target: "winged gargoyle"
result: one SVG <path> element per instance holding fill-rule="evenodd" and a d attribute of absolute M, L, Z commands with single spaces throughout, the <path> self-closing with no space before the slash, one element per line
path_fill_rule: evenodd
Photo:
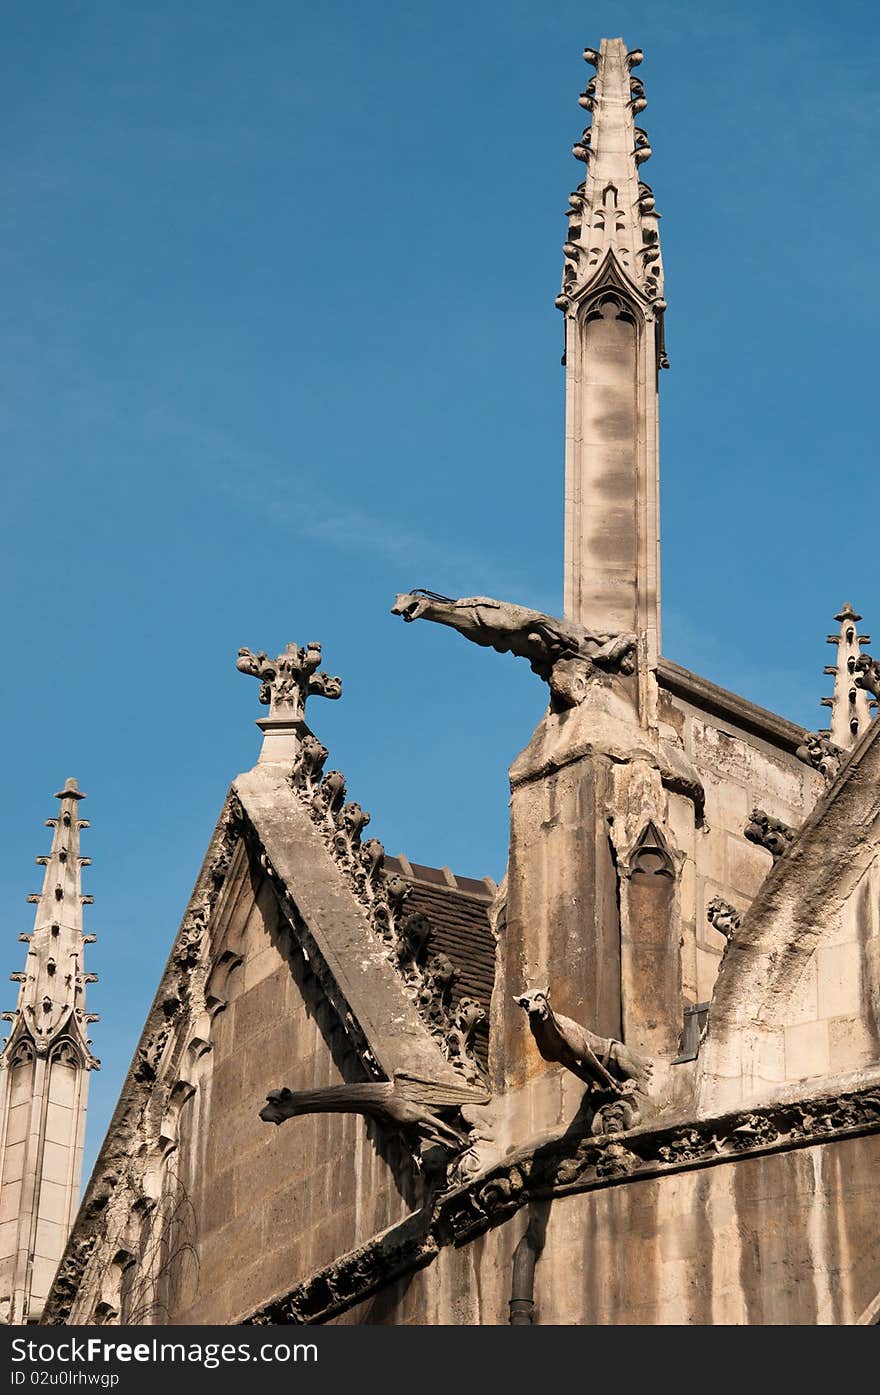
<path fill-rule="evenodd" d="M 555 710 L 575 706 L 584 696 L 587 681 L 596 669 L 630 674 L 634 671 L 637 636 L 632 633 L 613 635 L 595 632 L 572 621 L 559 619 L 518 605 L 485 597 L 454 599 L 421 589 L 397 595 L 392 611 L 408 622 L 423 618 L 454 628 L 466 638 L 479 645 L 526 658 L 534 672 L 550 685 Z"/>
<path fill-rule="evenodd" d="M 467 1132 L 440 1118 L 436 1111 L 469 1105 L 487 1105 L 491 1097 L 488 1092 L 464 1084 L 440 1083 L 395 1071 L 392 1080 L 339 1085 L 310 1090 L 292 1091 L 286 1088 L 270 1092 L 259 1117 L 264 1121 L 279 1124 L 292 1117 L 325 1112 L 361 1114 L 397 1128 L 417 1130 L 427 1141 L 458 1152 L 470 1145 Z"/>
<path fill-rule="evenodd" d="M 614 1126 L 628 1128 L 638 1120 L 639 1112 L 634 1096 L 636 1092 L 647 1093 L 653 1069 L 653 1063 L 614 1038 L 602 1038 L 565 1016 L 555 1013 L 550 1004 L 550 987 L 530 990 L 513 1000 L 527 1012 L 530 1028 L 541 1056 L 546 1060 L 559 1063 L 587 1084 L 590 1093 L 603 1107 L 598 1112 L 594 1130 L 609 1123 L 615 1102 L 621 1106 Z"/>

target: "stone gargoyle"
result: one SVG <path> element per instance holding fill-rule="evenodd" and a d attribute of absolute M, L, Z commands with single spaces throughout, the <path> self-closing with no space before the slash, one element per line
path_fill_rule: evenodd
<path fill-rule="evenodd" d="M 485 597 L 454 599 L 421 589 L 397 596 L 392 612 L 408 622 L 423 618 L 451 627 L 476 644 L 528 659 L 533 671 L 551 686 L 551 709 L 558 711 L 576 706 L 584 697 L 589 679 L 598 671 L 627 674 L 634 673 L 637 638 L 633 632 L 616 635 L 595 632 L 570 620 L 563 620 L 514 604 Z"/>
<path fill-rule="evenodd" d="M 271 1091 L 259 1116 L 263 1121 L 279 1124 L 292 1117 L 325 1112 L 362 1114 L 398 1129 L 417 1131 L 426 1141 L 458 1152 L 470 1146 L 468 1132 L 440 1118 L 437 1110 L 489 1104 L 491 1096 L 487 1091 L 464 1084 L 444 1083 L 427 1080 L 396 1071 L 392 1080 L 339 1085 L 308 1090 L 292 1091 L 286 1088 Z"/>
<path fill-rule="evenodd" d="M 593 1132 L 623 1131 L 636 1123 L 640 1116 L 636 1093 L 647 1094 L 653 1070 L 653 1063 L 614 1038 L 602 1038 L 568 1018 L 553 1011 L 549 988 L 529 990 L 513 1000 L 526 1011 L 531 1031 L 541 1056 L 546 1060 L 561 1064 L 585 1083 L 592 1099 L 598 1106 L 592 1125 Z"/>
<path fill-rule="evenodd" d="M 867 653 L 863 653 L 856 659 L 854 668 L 855 674 L 855 685 L 871 694 L 876 699 L 880 699 L 880 662 Z"/>

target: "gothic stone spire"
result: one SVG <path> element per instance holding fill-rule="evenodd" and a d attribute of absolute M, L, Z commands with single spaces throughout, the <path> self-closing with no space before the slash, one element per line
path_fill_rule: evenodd
<path fill-rule="evenodd" d="M 26 898 L 36 906 L 33 931 L 19 937 L 28 944 L 24 971 L 10 976 L 19 986 L 16 1009 L 2 1015 L 13 1027 L 0 1053 L 0 1316 L 13 1323 L 37 1320 L 65 1245 L 78 1203 L 89 1072 L 100 1065 L 89 1049 L 88 1026 L 98 1018 L 86 1012 L 86 985 L 97 977 L 84 971 L 84 946 L 96 937 L 83 933 L 83 904 L 93 901 L 81 891 L 81 869 L 91 861 L 80 855 L 80 832 L 89 822 L 79 817 L 79 803 L 85 797 L 71 778 L 56 797 L 61 801 L 58 816 L 46 821 L 54 831 L 50 854 L 36 859 L 45 869 L 42 891 Z"/>
<path fill-rule="evenodd" d="M 574 155 L 586 165 L 586 179 L 571 196 L 562 290 L 556 302 L 566 318 L 566 482 L 565 617 L 612 632 L 637 631 L 648 666 L 654 667 L 659 651 L 659 489 L 657 368 L 666 364 L 663 342 L 663 280 L 658 217 L 651 188 L 640 180 L 640 168 L 651 152 L 645 132 L 634 121 L 646 104 L 643 85 L 632 71 L 643 59 L 639 49 L 628 53 L 622 39 L 602 40 L 600 51 L 585 49 L 584 59 L 597 70 L 579 100 L 593 120 L 574 147 Z"/>
<path fill-rule="evenodd" d="M 861 644 L 870 642 L 870 636 L 858 633 L 858 625 L 862 618 L 847 602 L 834 618 L 839 623 L 839 633 L 827 636 L 827 642 L 837 646 L 836 663 L 825 667 L 824 672 L 834 677 L 833 696 L 820 699 L 822 704 L 831 709 L 831 725 L 825 732 L 834 744 L 844 751 L 851 750 L 872 719 L 870 710 L 871 702 L 868 692 L 856 683 L 857 663 L 861 656 Z"/>

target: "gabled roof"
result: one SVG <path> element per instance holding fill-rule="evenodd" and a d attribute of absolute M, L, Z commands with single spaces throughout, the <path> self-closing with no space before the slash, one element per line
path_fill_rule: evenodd
<path fill-rule="evenodd" d="M 485 1009 L 486 1016 L 476 1029 L 475 1050 L 485 1066 L 488 1052 L 489 1012 L 495 977 L 496 947 L 490 921 L 490 913 L 497 890 L 494 882 L 488 878 L 481 880 L 458 876 L 445 867 L 437 868 L 409 862 L 405 857 L 386 857 L 385 869 L 400 874 L 411 884 L 412 892 L 407 904 L 416 912 L 426 915 L 433 928 L 433 943 L 448 956 L 458 971 L 457 987 L 461 993 L 475 997 Z"/>

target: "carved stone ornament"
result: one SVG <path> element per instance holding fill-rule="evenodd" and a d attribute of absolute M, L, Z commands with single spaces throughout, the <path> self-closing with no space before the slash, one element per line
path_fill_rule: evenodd
<path fill-rule="evenodd" d="M 743 914 L 721 897 L 716 896 L 708 904 L 706 910 L 707 920 L 729 943 L 740 926 Z"/>
<path fill-rule="evenodd" d="M 439 1083 L 396 1072 L 392 1081 L 367 1082 L 295 1091 L 286 1088 L 273 1091 L 267 1096 L 267 1104 L 260 1112 L 260 1119 L 276 1124 L 297 1116 L 325 1112 L 362 1114 L 402 1130 L 415 1130 L 428 1142 L 459 1152 L 470 1145 L 470 1129 L 440 1119 L 437 1110 L 458 1108 L 464 1105 L 486 1105 L 490 1099 L 488 1092 L 461 1085 Z"/>
<path fill-rule="evenodd" d="M 214 856 L 207 869 L 205 889 L 195 896 L 187 911 L 162 985 L 161 1014 L 136 1051 L 132 1072 L 135 1080 L 150 1085 L 158 1079 L 162 1060 L 173 1030 L 190 1001 L 192 975 L 201 958 L 210 917 L 222 888 L 231 863 L 233 850 L 241 834 L 244 822 L 243 813 L 239 800 L 234 795 L 229 802 Z"/>
<path fill-rule="evenodd" d="M 384 869 L 385 849 L 379 838 L 362 839 L 372 817 L 358 802 L 346 800 L 346 779 L 339 770 L 323 771 L 329 751 L 310 733 L 300 743 L 289 778 L 290 785 L 309 814 L 349 884 L 350 889 L 363 910 L 388 959 L 398 973 L 408 995 L 445 1056 L 468 1082 L 482 1081 L 483 1069 L 473 1050 L 474 1032 L 486 1015 L 484 1007 L 474 998 L 458 998 L 455 989 L 459 973 L 446 955 L 432 947 L 433 930 L 429 918 L 406 907 L 412 892 L 411 884 L 398 874 L 389 875 Z"/>
<path fill-rule="evenodd" d="M 744 830 L 745 838 L 771 852 L 774 862 L 787 852 L 795 839 L 796 833 L 790 826 L 779 820 L 768 815 L 764 810 L 755 807 L 750 816 L 750 820 Z"/>
<path fill-rule="evenodd" d="M 637 1093 L 647 1094 L 653 1069 L 653 1063 L 615 1039 L 602 1038 L 568 1018 L 554 1012 L 550 1004 L 550 987 L 529 990 L 513 1000 L 526 1012 L 533 1037 L 543 1059 L 561 1064 L 586 1083 L 591 1098 L 598 1106 L 593 1122 L 593 1132 L 619 1132 L 631 1128 L 640 1117 Z"/>
<path fill-rule="evenodd" d="M 397 595 L 392 612 L 409 622 L 422 618 L 451 627 L 475 644 L 528 659 L 533 672 L 549 684 L 551 692 L 551 708 L 556 711 L 574 707 L 585 697 L 589 683 L 603 673 L 633 674 L 635 667 L 636 635 L 632 633 L 613 635 L 593 631 L 572 621 L 558 619 L 518 605 L 485 597 L 454 599 L 421 589 Z"/>
<path fill-rule="evenodd" d="M 867 691 L 876 699 L 880 700 L 880 661 L 876 660 L 869 654 L 861 654 L 855 663 L 855 683 L 857 687 Z"/>
<path fill-rule="evenodd" d="M 560 309 L 571 313 L 602 283 L 614 279 L 629 287 L 658 320 L 665 309 L 658 214 L 651 188 L 640 180 L 640 168 L 652 154 L 648 135 L 633 119 L 647 108 L 644 83 L 632 74 L 633 54 L 626 54 L 620 40 L 605 41 L 600 51 L 585 49 L 585 60 L 598 69 L 578 98 L 580 107 L 591 113 L 592 122 L 575 141 L 571 153 L 586 167 L 584 181 L 570 194 L 561 291 L 555 302 Z M 660 366 L 667 366 L 662 342 L 659 347 Z"/>
<path fill-rule="evenodd" d="M 840 771 L 843 761 L 847 754 L 831 741 L 830 737 L 822 733 L 805 733 L 804 740 L 796 751 L 797 758 L 821 773 L 828 784 L 833 783 Z"/>
<path fill-rule="evenodd" d="M 290 1292 L 255 1310 L 242 1321 L 244 1325 L 323 1323 L 355 1306 L 373 1293 L 429 1264 L 443 1247 L 468 1243 L 531 1203 L 731 1161 L 743 1156 L 782 1152 L 807 1143 L 816 1145 L 880 1129 L 880 1092 L 876 1084 L 861 1092 L 766 1106 L 709 1119 L 635 1130 L 625 1136 L 566 1133 L 551 1143 L 516 1154 L 437 1198 L 432 1208 L 423 1209 L 307 1277 Z"/>
<path fill-rule="evenodd" d="M 255 653 L 246 648 L 239 649 L 236 666 L 239 671 L 257 677 L 261 682 L 259 702 L 270 707 L 270 717 L 282 717 L 293 722 L 304 721 L 307 697 L 318 695 L 331 699 L 338 699 L 342 692 L 341 679 L 319 670 L 321 661 L 321 644 L 311 641 L 303 648 L 289 643 L 282 654 L 271 660 L 263 651 Z"/>

